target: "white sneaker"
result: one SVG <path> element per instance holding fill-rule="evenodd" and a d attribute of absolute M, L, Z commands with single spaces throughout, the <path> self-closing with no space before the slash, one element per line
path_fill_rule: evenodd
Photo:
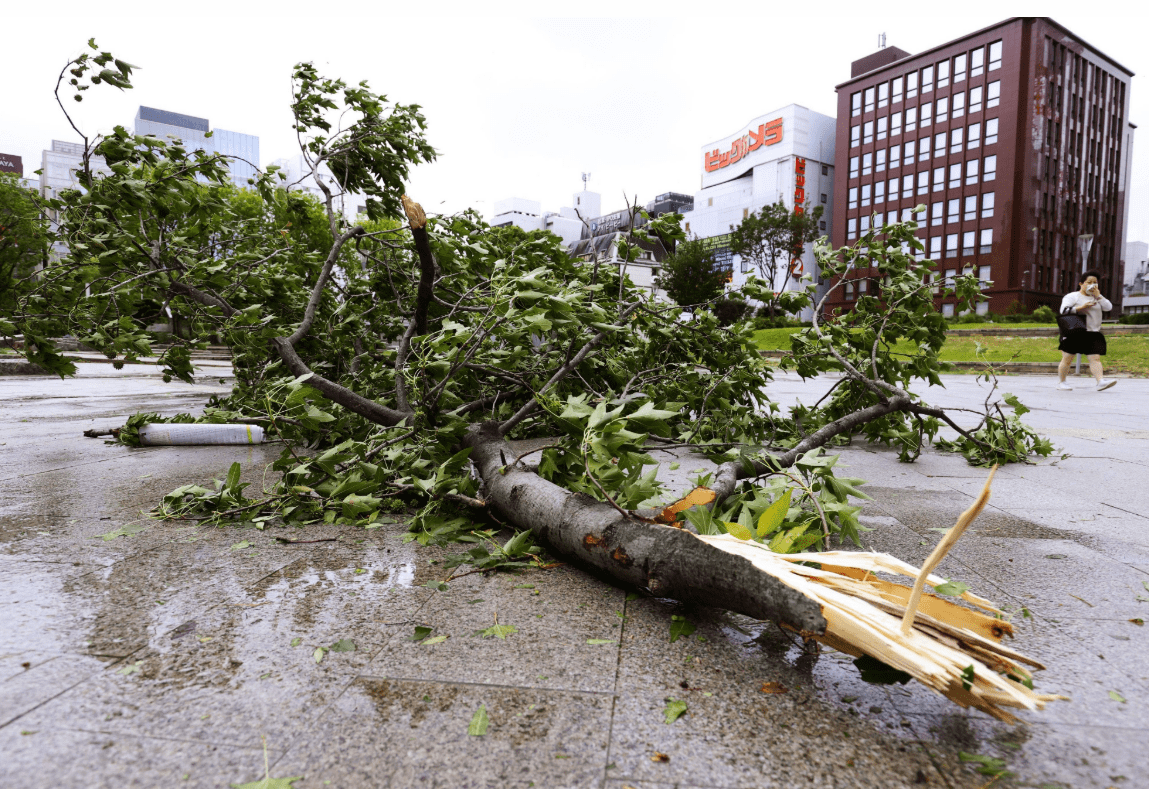
<path fill-rule="evenodd" d="M 1097 383 L 1096 387 L 1096 391 L 1101 391 L 1105 390 L 1114 386 L 1117 382 L 1116 380 L 1108 379 L 1103 379 Z"/>
<path fill-rule="evenodd" d="M 1064 381 L 1058 383 L 1056 388 L 1059 390 L 1072 391 L 1074 388 Z"/>

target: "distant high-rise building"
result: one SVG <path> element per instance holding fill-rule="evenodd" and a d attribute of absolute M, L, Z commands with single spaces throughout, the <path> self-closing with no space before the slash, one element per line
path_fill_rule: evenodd
<path fill-rule="evenodd" d="M 82 167 L 84 147 L 82 144 L 57 140 L 53 140 L 50 149 L 42 151 L 40 186 L 41 194 L 49 198 L 55 198 L 61 190 L 81 188 L 76 174 Z M 108 172 L 105 161 L 102 157 L 92 156 L 89 164 L 95 174 L 104 174 Z"/>
<path fill-rule="evenodd" d="M 199 150 L 228 156 L 232 179 L 239 187 L 247 187 L 249 178 L 253 178 L 259 165 L 259 137 L 218 128 L 212 130 L 208 119 L 144 106 L 140 106 L 134 121 L 136 135 L 153 135 L 160 138 L 173 137 L 178 138 L 192 150 Z M 212 132 L 210 137 L 206 136 L 208 132 Z"/>
<path fill-rule="evenodd" d="M 935 277 L 948 282 L 960 273 L 975 272 L 989 300 L 977 310 L 1005 313 L 1018 301 L 1028 310 L 1043 304 L 1058 308 L 1063 294 L 1076 288 L 1084 263 L 1100 272 L 1101 290 L 1120 308 L 1133 131 L 1129 118 L 1131 71 L 1046 16 L 1012 18 L 914 55 L 890 47 L 853 63 L 850 79 L 838 85 L 835 203 L 841 208 L 832 219 L 833 245 L 852 244 L 886 224 L 914 218 L 925 257 L 936 264 Z M 853 271 L 828 306 L 846 311 L 858 297 L 880 290 L 882 275 L 874 268 Z M 938 294 L 942 314 L 953 315 L 955 299 Z"/>
<path fill-rule="evenodd" d="M 366 215 L 366 205 L 367 199 L 365 195 L 343 191 L 327 164 L 321 164 L 315 174 L 302 154 L 275 160 L 272 164 L 280 168 L 278 174 L 283 176 L 282 180 L 277 178 L 276 183 L 281 187 L 293 191 L 301 191 L 315 196 L 321 201 L 325 201 L 325 195 L 317 183 L 317 179 L 327 186 L 333 197 L 333 209 L 342 213 L 347 220 L 354 221 L 361 215 Z"/>

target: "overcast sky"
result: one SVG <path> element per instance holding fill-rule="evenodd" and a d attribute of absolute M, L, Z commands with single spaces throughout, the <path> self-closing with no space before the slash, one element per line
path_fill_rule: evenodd
<path fill-rule="evenodd" d="M 888 44 L 915 53 L 1006 18 L 998 4 L 989 2 L 881 4 L 842 6 L 800 3 L 804 16 L 755 12 L 778 4 L 674 3 L 641 5 L 661 9 L 658 17 L 638 16 L 626 3 L 525 4 L 459 4 L 458 9 L 499 9 L 480 17 L 433 2 L 418 7 L 440 9 L 436 17 L 394 16 L 394 3 L 170 3 L 183 14 L 163 10 L 167 4 L 132 4 L 142 12 L 132 17 L 72 1 L 21 4 L 51 13 L 6 9 L 5 79 L 0 127 L 0 152 L 22 155 L 27 176 L 40 167 L 40 152 L 54 139 L 75 138 L 51 96 L 62 65 L 94 35 L 101 48 L 139 66 L 133 91 L 92 88 L 75 116 L 85 132 L 130 125 L 139 104 L 210 118 L 212 127 L 259 135 L 262 165 L 298 152 L 290 127 L 289 80 L 292 64 L 310 59 L 324 74 L 363 81 L 398 102 L 422 104 L 439 160 L 414 170 L 409 192 L 429 210 L 454 211 L 472 205 L 489 217 L 492 201 L 511 196 L 540 200 L 544 210 L 558 210 L 581 188 L 580 173 L 591 172 L 590 188 L 602 194 L 604 212 L 624 207 L 624 193 L 644 202 L 667 190 L 693 194 L 699 187 L 701 145 L 737 132 L 748 120 L 793 102 L 832 116 L 837 112 L 834 85 L 849 78 L 850 62 L 873 52 L 883 30 Z M 1108 16 L 1093 6 L 1055 2 L 1042 10 L 1133 71 L 1131 121 L 1145 131 L 1149 104 L 1149 57 L 1144 28 L 1130 13 Z M 1128 240 L 1149 240 L 1149 140 L 1135 145 Z M 539 16 L 550 7 L 553 13 L 587 12 L 583 19 Z"/>

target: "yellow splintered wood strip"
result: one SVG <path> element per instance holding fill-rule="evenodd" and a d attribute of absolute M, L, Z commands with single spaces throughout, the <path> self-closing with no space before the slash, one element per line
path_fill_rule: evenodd
<path fill-rule="evenodd" d="M 825 637 L 816 637 L 832 645 L 849 644 L 854 648 L 842 650 L 851 654 L 866 653 L 894 668 L 905 672 L 937 692 L 964 706 L 973 706 L 1003 721 L 1012 722 L 1016 719 L 1003 706 L 1037 710 L 1044 706 L 1046 700 L 1023 685 L 1008 679 L 990 668 L 973 653 L 944 644 L 915 627 L 908 636 L 901 633 L 899 617 L 882 610 L 868 602 L 841 592 L 796 572 L 797 567 L 757 543 L 742 541 L 728 535 L 699 537 L 718 548 L 744 557 L 782 582 L 818 602 L 827 621 Z M 974 679 L 968 691 L 963 686 L 963 672 L 971 666 L 974 670 Z M 1001 659 L 1011 672 L 1024 679 L 1028 673 L 1018 667 L 1015 673 L 1011 662 Z"/>
<path fill-rule="evenodd" d="M 778 554 L 779 559 L 796 563 L 807 562 L 815 562 L 822 565 L 823 569 L 837 572 L 841 568 L 848 568 L 839 574 L 851 577 L 862 578 L 856 571 L 862 571 L 871 573 L 884 572 L 909 578 L 918 579 L 920 573 L 919 569 L 890 555 L 868 552 L 829 551 L 820 553 Z M 993 603 L 967 591 L 959 597 L 977 607 L 997 614 L 1001 613 Z M 926 579 L 928 585 L 935 586 L 945 583 L 947 579 L 931 574 Z M 797 572 L 804 572 L 813 568 L 804 567 Z"/>
<path fill-rule="evenodd" d="M 995 464 L 991 470 L 981 492 L 973 504 L 959 516 L 957 523 L 943 537 L 924 563 L 914 585 L 901 626 L 902 634 L 908 634 L 912 628 L 916 610 L 929 574 L 940 562 L 982 510 L 992 494 L 990 485 L 999 465 Z"/>
<path fill-rule="evenodd" d="M 1004 707 L 1037 710 L 1062 696 L 1038 694 L 1021 682 L 1032 678 L 1022 662 L 1042 669 L 1041 664 L 998 643 L 1004 635 L 1012 635 L 1012 626 L 1000 619 L 1001 612 L 989 601 L 967 592 L 960 598 L 991 615 L 969 610 L 948 599 L 923 594 L 926 583 L 937 586 L 945 580 L 930 573 L 988 502 L 993 471 L 980 496 L 943 538 L 920 570 L 885 554 L 840 551 L 817 554 L 777 554 L 757 543 L 726 535 L 697 537 L 721 550 L 744 557 L 762 571 L 817 602 L 827 623 L 825 634 L 805 634 L 854 657 L 867 654 L 907 674 L 960 705 L 975 707 L 1005 722 L 1017 721 Z M 913 590 L 876 577 L 878 572 L 904 576 L 915 580 Z M 801 562 L 817 562 L 818 568 Z"/>

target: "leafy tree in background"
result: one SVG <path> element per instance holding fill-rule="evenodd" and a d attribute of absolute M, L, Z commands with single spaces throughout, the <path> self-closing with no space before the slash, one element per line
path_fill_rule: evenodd
<path fill-rule="evenodd" d="M 696 306 L 709 302 L 719 297 L 724 291 L 728 275 L 724 269 L 716 269 L 713 254 L 699 238 L 679 242 L 676 249 L 662 263 L 662 270 L 655 282 L 656 286 L 666 292 L 669 298 L 677 304 L 693 312 Z"/>
<path fill-rule="evenodd" d="M 33 273 L 47 263 L 51 243 L 48 223 L 41 213 L 32 193 L 12 174 L 0 172 L 0 315 L 10 314 L 15 309 L 18 297 L 29 290 Z"/>
<path fill-rule="evenodd" d="M 732 233 L 731 250 L 746 260 L 755 268 L 769 287 L 770 294 L 764 299 L 772 319 L 780 306 L 780 296 L 793 276 L 792 261 L 801 254 L 805 246 L 819 237 L 818 222 L 824 211 L 820 205 L 810 211 L 808 203 L 803 212 L 790 211 L 780 198 L 777 203 L 764 206 L 760 212 L 751 212 Z"/>
<path fill-rule="evenodd" d="M 430 216 L 403 192 L 411 167 L 435 158 L 418 105 L 394 105 L 368 87 L 324 76 L 306 62 L 292 70 L 292 112 L 304 159 L 315 173 L 326 164 L 336 176 L 319 201 L 279 190 L 275 169 L 257 175 L 243 194 L 231 187 L 226 158 L 122 129 L 85 142 L 85 158 L 103 156 L 109 171 L 43 205 L 57 211 L 68 255 L 50 263 L 0 323 L 0 338 L 22 334 L 27 358 L 63 376 L 75 372 L 50 339 L 65 329 L 120 361 L 150 354 L 150 341 L 137 315 L 143 301 L 163 304 L 188 317 L 189 332 L 159 360 L 167 375 L 192 380 L 190 349 L 220 337 L 232 350 L 238 380 L 230 396 L 211 402 L 203 420 L 261 422 L 288 445 L 274 467 L 281 477 L 259 500 L 245 499 L 235 471 L 217 492 L 189 484 L 164 497 L 160 515 L 303 526 L 326 521 L 368 526 L 397 501 L 414 510 L 409 537 L 425 543 L 464 542 L 472 547 L 458 560 L 487 570 L 539 561 L 534 541 L 657 594 L 783 619 L 799 630 L 819 628 L 817 610 L 788 608 L 776 583 L 747 588 L 738 561 L 682 529 L 666 529 L 632 514 L 663 495 L 649 447 L 687 444 L 721 463 L 711 485 L 716 497 L 708 516 L 690 521 L 697 531 L 741 533 L 794 486 L 795 507 L 780 506 L 776 550 L 830 546 L 831 539 L 857 539 L 857 509 L 848 503 L 855 482 L 837 481 L 821 449 L 858 433 L 903 447 L 908 460 L 947 423 L 963 438 L 957 448 L 973 461 L 1022 460 L 1049 447 L 990 400 L 978 428 L 966 429 L 907 389 L 910 380 L 936 381 L 945 329 L 914 257 L 899 250 L 901 240 L 917 249 L 913 223 L 889 228 L 889 239 L 869 234 L 847 250 L 818 249 L 819 265 L 842 276 L 863 259 L 890 278 L 885 295 L 796 336 L 792 363 L 805 376 L 839 372 L 827 403 L 785 414 L 769 397 L 770 371 L 745 323 L 723 328 L 709 311 L 684 322 L 681 307 L 654 303 L 619 269 L 571 260 L 554 235 L 492 229 L 475 214 Z M 76 96 L 97 80 L 128 88 L 131 66 L 102 53 L 72 60 Z M 671 213 L 618 241 L 620 259 L 634 261 L 644 235 L 679 240 L 678 216 Z M 350 224 L 335 207 L 341 192 L 366 194 L 368 223 Z M 975 278 L 961 277 L 954 286 L 963 310 L 981 298 Z M 749 298 L 770 299 L 774 282 L 752 278 L 742 290 Z M 529 466 L 517 439 L 542 439 Z M 493 539 L 507 525 L 521 531 L 503 544 Z M 793 250 L 799 235 L 789 235 L 770 249 Z M 913 340 L 909 354 L 894 353 L 894 342 Z M 117 68 L 110 80 L 91 65 Z M 809 303 L 811 287 L 793 296 Z"/>

